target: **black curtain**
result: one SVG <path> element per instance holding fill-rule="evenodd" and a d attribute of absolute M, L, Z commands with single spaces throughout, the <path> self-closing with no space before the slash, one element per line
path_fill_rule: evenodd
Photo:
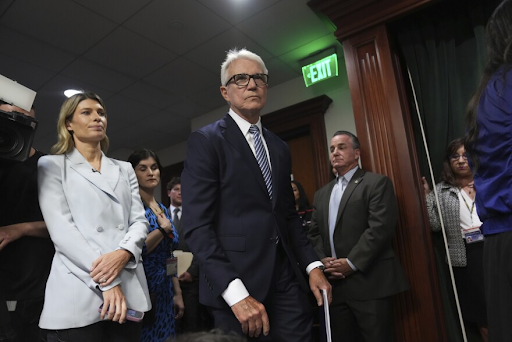
<path fill-rule="evenodd" d="M 395 23 L 392 27 L 396 35 L 399 49 L 411 74 L 433 167 L 434 174 L 437 180 L 441 172 L 444 150 L 450 141 L 464 135 L 465 131 L 464 115 L 467 104 L 478 84 L 485 62 L 486 49 L 485 44 L 485 25 L 490 15 L 500 1 L 494 0 L 481 1 L 477 0 L 444 0 L 429 8 Z M 423 146 L 417 120 L 415 124 L 416 146 Z M 425 162 L 422 161 L 422 174 L 429 175 Z M 411 113 L 417 113 L 414 107 Z M 426 153 L 422 151 L 420 158 Z"/>
<path fill-rule="evenodd" d="M 396 43 L 401 54 L 403 64 L 409 69 L 418 102 L 419 111 L 425 134 L 435 179 L 431 179 L 416 109 L 411 107 L 412 118 L 421 173 L 425 176 L 431 186 L 439 182 L 445 149 L 449 142 L 465 134 L 465 110 L 468 102 L 478 85 L 485 63 L 486 54 L 485 37 L 485 25 L 492 12 L 501 1 L 495 0 L 446 0 L 439 2 L 428 8 L 394 23 L 390 28 L 397 39 Z M 434 234 L 433 240 L 435 249 L 439 279 L 448 333 L 450 341 L 462 341 L 462 338 L 447 266 L 445 259 L 444 245 L 440 234 Z M 409 103 L 414 104 L 411 90 Z M 408 76 L 405 82 L 409 83 Z"/>

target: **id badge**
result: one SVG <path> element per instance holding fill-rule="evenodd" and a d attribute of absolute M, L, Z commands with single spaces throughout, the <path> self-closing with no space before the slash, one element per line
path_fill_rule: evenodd
<path fill-rule="evenodd" d="M 18 301 L 6 301 L 7 308 L 9 312 L 14 312 L 16 310 L 17 302 Z"/>
<path fill-rule="evenodd" d="M 177 274 L 177 258 L 175 257 L 171 257 L 173 258 L 167 258 L 166 263 L 166 272 L 167 276 L 172 276 L 176 274 Z"/>
<path fill-rule="evenodd" d="M 480 229 L 475 229 L 477 230 L 472 230 L 464 233 L 464 238 L 467 244 L 469 244 L 479 242 L 484 240 L 484 236 L 481 232 Z"/>

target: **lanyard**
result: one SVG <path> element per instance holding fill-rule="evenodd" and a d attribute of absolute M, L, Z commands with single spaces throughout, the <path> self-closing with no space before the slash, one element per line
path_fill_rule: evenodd
<path fill-rule="evenodd" d="M 470 212 L 471 218 L 472 220 L 472 217 L 475 205 L 475 201 L 472 202 L 471 210 L 465 198 L 464 194 L 462 194 L 462 191 L 464 190 L 459 189 L 460 193 L 461 191 L 461 196 L 469 212 Z"/>

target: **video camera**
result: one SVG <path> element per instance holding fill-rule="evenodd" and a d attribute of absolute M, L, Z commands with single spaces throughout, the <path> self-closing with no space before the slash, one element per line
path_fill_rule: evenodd
<path fill-rule="evenodd" d="M 11 112 L 0 110 L 0 160 L 8 159 L 6 160 L 23 161 L 28 159 L 34 138 L 38 122 L 35 118 L 15 111 Z M 0 75 L 0 104 L 7 104 L 21 108 L 29 112 L 31 109 L 36 93 L 12 80 Z"/>

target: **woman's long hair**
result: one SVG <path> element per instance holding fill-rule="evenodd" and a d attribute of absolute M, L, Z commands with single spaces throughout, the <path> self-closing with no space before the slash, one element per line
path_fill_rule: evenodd
<path fill-rule="evenodd" d="M 57 130 L 58 140 L 56 144 L 51 148 L 51 152 L 56 155 L 63 154 L 70 152 L 74 147 L 73 133 L 68 130 L 66 126 L 67 122 L 71 120 L 80 102 L 84 100 L 89 99 L 96 101 L 102 106 L 105 112 L 105 117 L 107 117 L 107 113 L 105 105 L 102 99 L 95 93 L 86 91 L 73 95 L 64 102 L 61 108 L 57 124 Z M 106 134 L 104 138 L 100 143 L 101 149 L 105 154 L 108 149 L 109 145 L 109 140 Z"/>
<path fill-rule="evenodd" d="M 464 139 L 464 145 L 467 152 L 470 155 L 474 171 L 478 168 L 479 160 L 476 150 L 476 141 L 478 137 L 477 112 L 481 96 L 485 89 L 491 77 L 501 68 L 503 68 L 502 72 L 504 82 L 506 73 L 512 68 L 512 0 L 505 0 L 495 9 L 488 22 L 486 28 L 487 62 L 478 87 L 476 91 L 470 100 L 467 107 L 466 121 L 468 126 L 468 130 Z"/>
<path fill-rule="evenodd" d="M 298 209 L 298 211 L 303 211 L 307 209 L 309 209 L 310 205 L 306 195 L 305 191 L 302 186 L 298 181 L 293 180 L 293 181 L 290 182 L 296 185 L 299 192 Z"/>

